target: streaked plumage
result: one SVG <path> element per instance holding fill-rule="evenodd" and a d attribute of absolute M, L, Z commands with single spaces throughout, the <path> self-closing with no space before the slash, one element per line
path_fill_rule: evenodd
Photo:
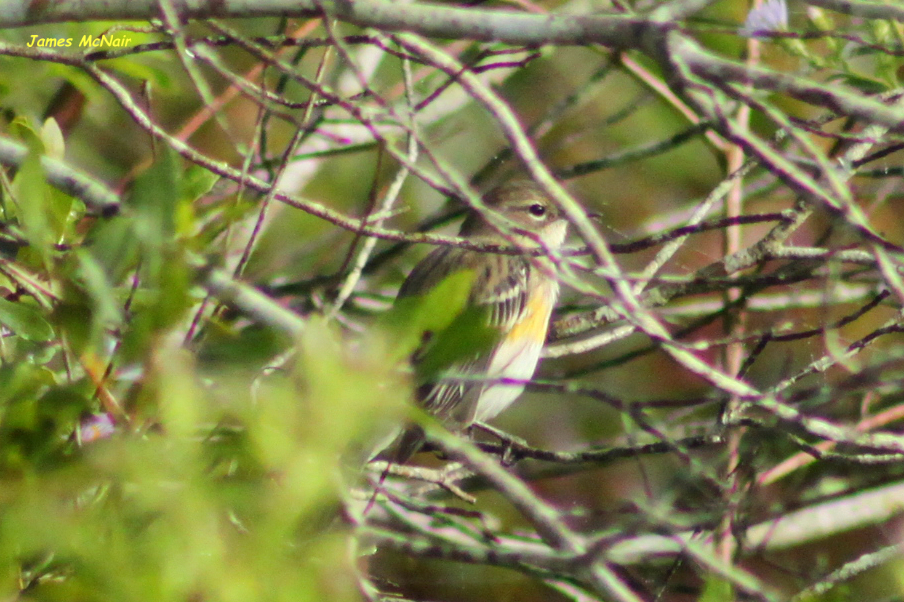
<path fill-rule="evenodd" d="M 452 378 L 423 384 L 417 391 L 419 404 L 453 430 L 460 430 L 474 423 L 490 420 L 508 407 L 523 391 L 524 385 L 493 382 L 503 379 L 529 380 L 535 371 L 546 336 L 551 313 L 558 297 L 559 286 L 550 266 L 541 267 L 538 259 L 527 256 L 494 254 L 453 247 L 441 247 L 434 250 L 415 267 L 400 289 L 399 298 L 425 293 L 457 270 L 474 270 L 475 277 L 468 303 L 488 307 L 489 324 L 500 331 L 500 338 L 489 353 L 477 354 L 473 359 L 451 367 L 449 374 L 479 377 L 487 382 L 456 380 Z M 479 213 L 473 210 L 462 225 L 461 236 L 489 243 L 515 243 L 528 248 L 537 246 L 539 241 L 549 249 L 563 245 L 567 224 L 554 204 L 531 182 L 515 181 L 492 190 L 484 200 L 509 227 L 507 237 Z M 423 434 L 418 427 L 411 427 L 380 457 L 403 463 L 423 445 Z"/>

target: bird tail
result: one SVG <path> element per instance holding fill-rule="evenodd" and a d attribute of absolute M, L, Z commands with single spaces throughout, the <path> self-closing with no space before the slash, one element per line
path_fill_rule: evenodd
<path fill-rule="evenodd" d="M 426 442 L 426 438 L 423 428 L 417 425 L 410 425 L 398 434 L 390 444 L 375 452 L 367 462 L 386 461 L 386 466 L 382 472 L 363 514 L 366 516 L 375 503 L 378 495 L 383 491 L 383 485 L 393 466 L 404 464 L 413 456 L 420 451 Z"/>

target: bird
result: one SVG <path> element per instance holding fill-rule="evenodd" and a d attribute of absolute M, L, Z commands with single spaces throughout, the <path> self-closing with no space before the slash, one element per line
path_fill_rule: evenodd
<path fill-rule="evenodd" d="M 474 274 L 465 307 L 481 309 L 494 338 L 490 345 L 448 368 L 445 373 L 416 387 L 416 404 L 453 432 L 461 432 L 474 424 L 490 421 L 510 406 L 523 392 L 524 382 L 534 376 L 547 335 L 551 315 L 559 296 L 559 284 L 553 264 L 541 261 L 535 254 L 503 254 L 452 246 L 442 246 L 435 249 L 414 267 L 399 290 L 397 300 L 423 295 L 456 272 L 469 269 Z M 527 179 L 515 179 L 494 188 L 484 196 L 485 211 L 471 208 L 462 224 L 459 235 L 468 241 L 488 244 L 515 245 L 526 250 L 541 248 L 554 251 L 564 245 L 568 224 L 560 209 L 538 185 Z M 373 458 L 400 464 L 405 463 L 422 448 L 426 440 L 421 427 L 409 424 L 392 443 Z M 415 351 L 412 362 L 417 364 L 421 355 Z"/>

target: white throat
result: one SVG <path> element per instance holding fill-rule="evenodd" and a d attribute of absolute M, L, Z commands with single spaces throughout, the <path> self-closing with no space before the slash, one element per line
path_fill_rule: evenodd
<path fill-rule="evenodd" d="M 568 223 L 564 220 L 558 220 L 543 230 L 542 238 L 543 244 L 549 248 L 556 249 L 563 245 L 566 237 Z"/>

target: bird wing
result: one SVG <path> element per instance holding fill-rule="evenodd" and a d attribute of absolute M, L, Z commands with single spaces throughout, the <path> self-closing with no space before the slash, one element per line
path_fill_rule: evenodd
<path fill-rule="evenodd" d="M 532 267 L 526 258 L 478 253 L 473 251 L 451 247 L 442 247 L 435 250 L 417 264 L 403 284 L 398 295 L 399 299 L 425 293 L 456 271 L 469 269 L 476 272 L 468 302 L 471 306 L 486 307 L 489 324 L 504 333 L 509 332 L 520 323 L 527 308 L 527 293 Z M 419 386 L 416 392 L 417 402 L 425 411 L 437 417 L 451 429 L 464 428 L 472 423 L 486 388 L 485 383 L 478 380 L 501 363 L 508 365 L 516 361 L 512 356 L 518 351 L 501 339 L 492 350 L 482 352 L 455 364 L 447 370 L 448 376 L 427 382 Z M 420 450 L 425 440 L 424 431 L 417 425 L 407 425 L 395 438 L 394 442 L 383 448 L 372 457 L 401 464 Z M 422 349 L 413 354 L 412 363 L 417 364 L 424 354 L 423 349 L 428 346 L 431 333 L 425 333 Z M 509 402 L 521 392 L 519 387 L 509 387 L 510 393 L 502 393 Z"/>
<path fill-rule="evenodd" d="M 469 299 L 471 306 L 486 307 L 490 326 L 502 332 L 508 332 L 521 321 L 527 308 L 527 293 L 532 267 L 527 258 L 485 253 L 452 247 L 443 247 L 435 250 L 417 265 L 400 289 L 399 298 L 422 294 L 456 271 L 470 269 L 476 272 Z M 427 411 L 445 421 L 465 426 L 471 421 L 483 384 L 475 381 L 466 381 L 467 377 L 485 376 L 492 360 L 504 343 L 500 341 L 492 351 L 478 354 L 451 367 L 447 373 L 461 377 L 457 380 L 453 377 L 423 384 L 418 389 L 418 402 Z M 416 351 L 412 361 L 417 363 L 422 354 Z M 429 332 L 424 339 L 429 340 Z"/>

